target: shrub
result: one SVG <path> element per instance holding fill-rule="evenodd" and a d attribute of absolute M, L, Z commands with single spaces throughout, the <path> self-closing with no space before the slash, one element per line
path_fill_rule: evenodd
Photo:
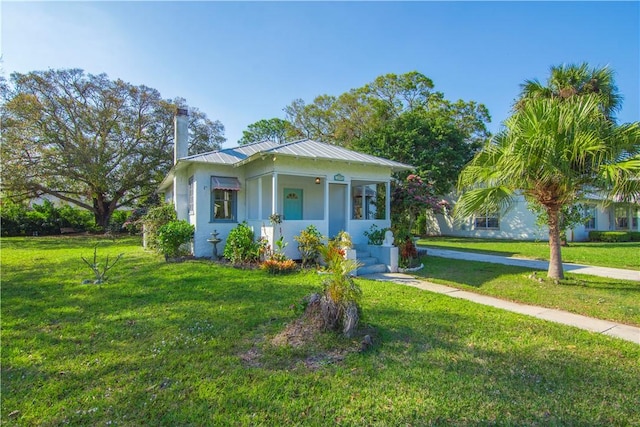
<path fill-rule="evenodd" d="M 192 240 L 195 229 L 195 227 L 184 220 L 177 220 L 175 221 L 171 221 L 165 224 L 158 229 L 157 238 L 158 249 L 165 257 L 165 259 L 186 255 L 190 253 L 190 249 L 186 249 L 184 246 Z"/>
<path fill-rule="evenodd" d="M 630 235 L 630 240 L 636 242 L 636 241 L 640 241 L 640 232 L 638 231 L 633 231 L 629 233 Z"/>
<path fill-rule="evenodd" d="M 271 259 L 266 259 L 260 266 L 260 268 L 272 274 L 277 274 L 286 273 L 294 271 L 298 267 L 295 261 L 288 259 L 283 260 Z"/>
<path fill-rule="evenodd" d="M 246 222 L 241 223 L 230 231 L 224 249 L 223 255 L 234 264 L 248 263 L 257 261 L 259 259 L 260 251 L 260 245 L 258 242 L 254 242 L 254 234 L 252 230 Z"/>
<path fill-rule="evenodd" d="M 390 229 L 386 228 L 380 228 L 375 224 L 373 224 L 368 231 L 363 232 L 364 236 L 368 238 L 368 245 L 376 245 L 378 246 L 383 244 L 385 236 L 386 231 Z"/>
<path fill-rule="evenodd" d="M 633 236 L 633 232 L 621 231 L 589 231 L 589 241 L 614 242 L 627 242 L 632 241 L 635 236 Z"/>
<path fill-rule="evenodd" d="M 142 218 L 142 223 L 144 224 L 144 228 L 146 243 L 146 248 L 157 250 L 158 248 L 157 236 L 159 228 L 171 221 L 177 220 L 177 214 L 172 204 L 163 204 L 162 205 L 149 209 L 147 213 Z"/>
<path fill-rule="evenodd" d="M 93 214 L 87 210 L 74 208 L 68 205 L 66 205 L 59 208 L 60 226 L 62 227 L 73 228 L 74 230 L 81 231 L 91 230 L 95 228 L 95 219 Z"/>
<path fill-rule="evenodd" d="M 408 268 L 413 266 L 413 262 L 417 259 L 418 255 L 416 247 L 413 240 L 410 236 L 406 236 L 398 245 L 399 253 L 399 263 L 400 267 L 404 268 Z"/>
<path fill-rule="evenodd" d="M 113 213 L 108 226 L 108 230 L 112 232 L 120 232 L 124 230 L 124 225 L 127 221 L 132 212 L 130 211 L 123 211 L 121 210 L 113 212 Z"/>
<path fill-rule="evenodd" d="M 302 261 L 302 265 L 305 266 L 310 263 L 315 262 L 320 254 L 320 248 L 322 245 L 322 236 L 315 226 L 309 225 L 306 229 L 302 230 L 298 236 L 294 236 L 294 240 L 298 241 L 298 249 L 301 255 Z"/>

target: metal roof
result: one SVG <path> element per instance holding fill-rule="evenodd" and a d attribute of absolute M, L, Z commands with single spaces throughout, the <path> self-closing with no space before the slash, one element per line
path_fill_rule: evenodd
<path fill-rule="evenodd" d="M 386 166 L 396 171 L 413 169 L 413 166 L 390 160 L 354 151 L 338 146 L 307 139 L 281 144 L 271 141 L 266 141 L 190 156 L 178 160 L 182 161 L 220 164 L 238 166 L 265 155 L 281 155 L 299 158 L 317 159 L 369 165 Z"/>

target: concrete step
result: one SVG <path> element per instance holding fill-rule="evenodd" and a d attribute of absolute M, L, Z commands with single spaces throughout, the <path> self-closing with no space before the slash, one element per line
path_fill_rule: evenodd
<path fill-rule="evenodd" d="M 356 250 L 356 254 L 358 259 L 361 258 L 367 258 L 371 257 L 371 255 L 369 251 L 361 250 Z"/>
<path fill-rule="evenodd" d="M 382 264 L 375 264 L 371 265 L 368 265 L 358 268 L 357 273 L 358 276 L 368 275 L 369 274 L 382 273 L 387 272 L 387 268 L 386 265 Z"/>
<path fill-rule="evenodd" d="M 358 256 L 356 261 L 364 266 L 377 264 L 379 263 L 377 258 L 373 257 L 362 257 Z"/>

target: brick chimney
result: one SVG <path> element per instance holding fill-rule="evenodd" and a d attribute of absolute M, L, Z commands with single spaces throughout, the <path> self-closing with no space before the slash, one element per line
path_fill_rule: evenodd
<path fill-rule="evenodd" d="M 174 120 L 174 165 L 180 159 L 188 156 L 188 148 L 189 144 L 188 137 L 188 108 L 178 108 Z"/>

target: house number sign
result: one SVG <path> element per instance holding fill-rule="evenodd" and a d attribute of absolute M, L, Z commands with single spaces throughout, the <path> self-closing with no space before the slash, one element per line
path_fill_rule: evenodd
<path fill-rule="evenodd" d="M 344 181 L 345 179 L 345 177 L 341 174 L 338 174 L 334 175 L 334 180 L 337 181 Z"/>

